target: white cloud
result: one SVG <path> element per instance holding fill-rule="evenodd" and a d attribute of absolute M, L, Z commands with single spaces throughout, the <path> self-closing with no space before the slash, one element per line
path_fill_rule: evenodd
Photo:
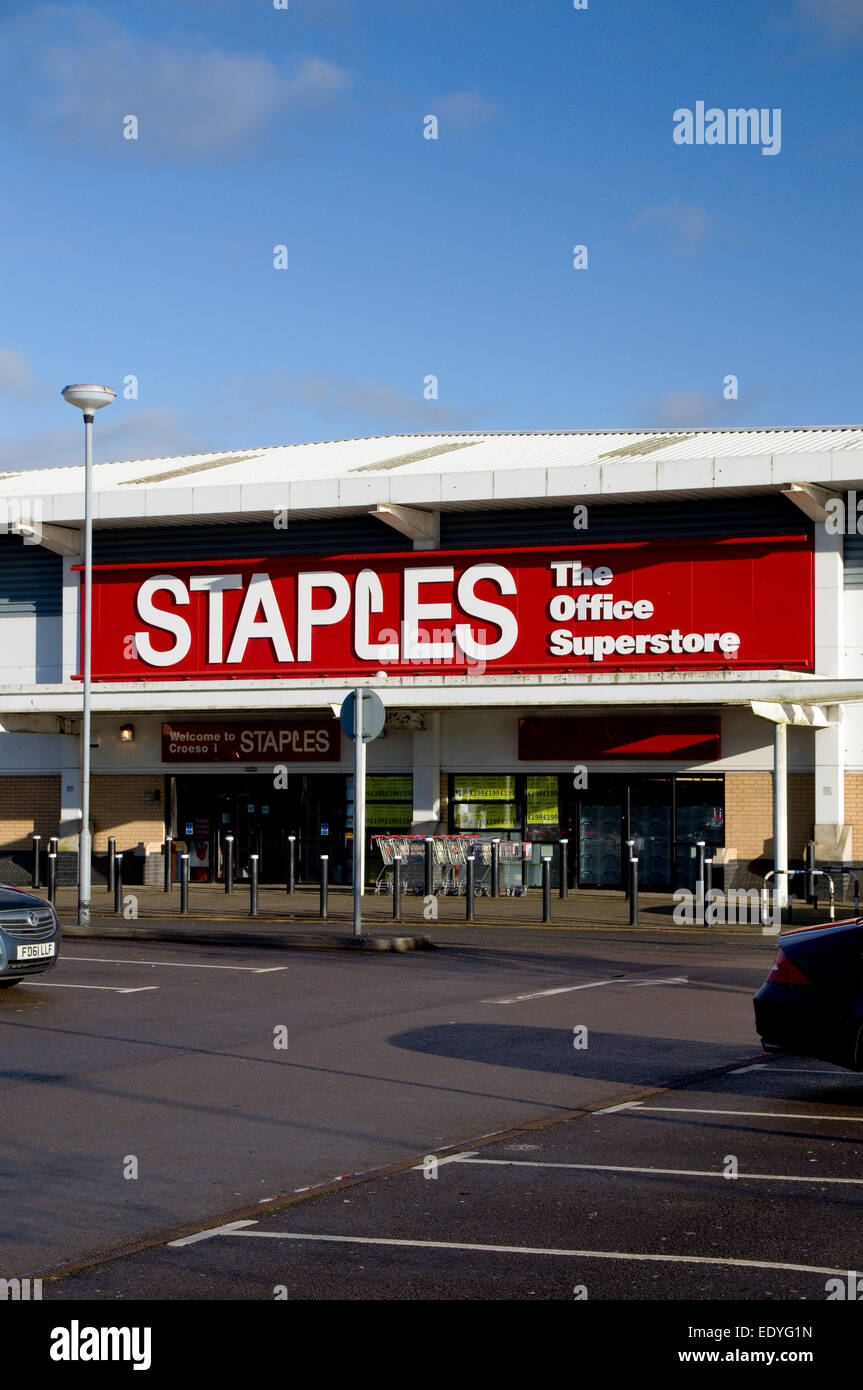
<path fill-rule="evenodd" d="M 841 38 L 851 34 L 863 34 L 863 0 L 797 0 L 798 8 L 815 22 L 823 26 L 832 37 Z"/>
<path fill-rule="evenodd" d="M 466 426 L 470 418 L 468 412 L 425 400 L 418 389 L 416 396 L 409 395 L 396 386 L 382 382 L 365 382 L 322 374 L 287 378 L 274 388 L 318 412 L 323 418 L 372 419 L 381 432 L 391 432 L 401 426 L 426 430 Z M 272 403 L 273 392 L 270 388 L 267 399 Z"/>
<path fill-rule="evenodd" d="M 22 352 L 9 349 L 0 349 L 0 395 L 5 395 L 23 401 L 32 400 L 40 395 L 39 387 L 30 365 Z"/>
<path fill-rule="evenodd" d="M 94 435 L 94 458 L 98 462 L 161 458 L 211 451 L 213 445 L 190 435 L 174 408 L 165 406 L 133 411 L 111 423 L 108 415 L 98 415 Z M 79 465 L 83 460 L 83 432 L 78 414 L 68 410 L 69 419 L 67 426 L 43 431 L 21 442 L 4 441 L 0 446 L 0 472 Z"/>
<path fill-rule="evenodd" d="M 70 139 L 80 138 L 120 152 L 134 142 L 122 138 L 123 117 L 134 114 L 139 124 L 137 147 L 145 154 L 197 157 L 245 148 L 274 117 L 292 118 L 328 107 L 352 85 L 350 73 L 318 56 L 307 56 L 290 63 L 277 62 L 262 54 L 224 51 L 179 40 L 139 37 L 86 7 L 45 6 L 10 28 L 8 51 L 16 73 L 8 72 L 6 106 L 15 100 L 13 92 L 23 81 L 26 99 L 23 108 L 43 131 Z M 15 102 L 20 121 L 21 100 Z"/>
<path fill-rule="evenodd" d="M 665 234 L 667 248 L 675 255 L 692 258 L 706 248 L 712 236 L 719 232 L 718 224 L 704 209 L 692 203 L 676 199 L 671 199 L 662 204 L 645 208 L 638 213 L 626 230 L 630 232 L 646 228 L 659 230 Z"/>
<path fill-rule="evenodd" d="M 483 122 L 493 119 L 498 113 L 498 108 L 479 92 L 475 91 L 459 91 L 446 94 L 429 104 L 429 112 L 438 116 L 441 128 L 441 135 L 445 135 L 448 129 L 457 133 L 465 133 Z"/>

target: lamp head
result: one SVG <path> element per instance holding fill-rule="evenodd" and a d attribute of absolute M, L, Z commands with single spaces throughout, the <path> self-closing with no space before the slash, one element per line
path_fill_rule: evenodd
<path fill-rule="evenodd" d="M 68 385 L 62 392 L 63 397 L 68 403 L 77 407 L 87 414 L 91 414 L 97 410 L 111 404 L 116 398 L 116 393 L 112 388 L 102 385 L 84 384 Z"/>

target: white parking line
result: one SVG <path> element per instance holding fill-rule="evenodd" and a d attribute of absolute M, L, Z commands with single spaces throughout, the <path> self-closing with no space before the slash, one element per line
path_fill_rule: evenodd
<path fill-rule="evenodd" d="M 234 1229 L 226 1227 L 200 1233 L 198 1239 L 219 1235 L 292 1241 L 356 1244 L 361 1245 L 476 1252 L 490 1254 L 542 1255 L 570 1258 L 643 1262 L 681 1263 L 730 1267 L 755 1268 L 847 1277 L 847 1269 L 812 1266 L 791 1263 L 660 1253 L 643 1253 L 482 1244 L 456 1242 L 272 1231 L 266 1230 L 239 1229 L 240 1225 L 247 1227 L 255 1223 L 232 1223 Z M 171 1245 L 190 1244 L 197 1237 L 188 1237 Z"/>
<path fill-rule="evenodd" d="M 801 1067 L 788 1067 L 778 1066 L 771 1063 L 763 1063 L 737 1069 L 729 1074 L 739 1074 L 757 1069 L 769 1071 L 767 1073 L 778 1072 L 797 1074 L 816 1074 L 838 1076 L 843 1075 L 840 1067 L 833 1068 L 817 1069 Z"/>
<path fill-rule="evenodd" d="M 196 964 L 185 962 L 163 961 L 144 961 L 136 959 L 96 958 L 71 955 L 64 951 L 62 959 L 128 965 L 169 966 L 177 968 L 225 970 L 241 971 L 249 973 L 272 973 L 289 969 L 286 965 L 271 967 L 243 967 L 232 965 L 214 965 Z"/>
<path fill-rule="evenodd" d="M 634 1166 L 499 1159 L 483 1159 L 465 1153 L 444 1161 L 463 1163 L 467 1166 L 498 1166 L 579 1170 L 586 1171 L 720 1178 L 725 1181 L 747 1179 L 778 1181 L 844 1184 L 849 1185 L 863 1185 L 863 1178 L 822 1177 L 811 1175 L 804 1176 L 769 1173 L 748 1173 L 738 1172 L 733 1179 L 720 1169 L 702 1170 L 684 1170 Z"/>
<path fill-rule="evenodd" d="M 696 1107 L 647 1106 L 639 1102 L 635 1102 L 628 1108 L 637 1109 L 642 1113 L 657 1111 L 692 1114 L 712 1114 L 730 1116 L 736 1116 L 740 1118 L 765 1118 L 798 1119 L 820 1121 L 841 1121 L 863 1123 L 863 1115 L 829 1115 L 813 1113 L 783 1112 L 760 1112 L 745 1110 L 719 1109 Z"/>
<path fill-rule="evenodd" d="M 65 988 L 95 990 L 103 992 L 114 992 L 120 994 L 129 994 L 139 992 L 147 992 L 158 990 L 157 986 L 141 987 L 114 987 L 91 985 L 85 985 L 57 982 L 28 981 L 32 987 L 43 988 Z"/>
<path fill-rule="evenodd" d="M 252 1220 L 235 1221 L 216 1228 L 207 1229 L 177 1240 L 166 1243 L 171 1247 L 182 1247 L 196 1243 L 214 1236 L 234 1234 L 243 1227 L 255 1224 Z"/>
<path fill-rule="evenodd" d="M 438 1158 L 433 1155 L 429 1156 L 435 1158 L 437 1167 L 447 1164 L 457 1162 L 464 1162 L 473 1157 L 479 1151 L 465 1151 L 455 1154 Z M 425 1162 L 415 1166 L 409 1171 L 426 1171 L 426 1163 Z"/>
<path fill-rule="evenodd" d="M 481 1003 L 506 1005 L 576 991 L 620 984 L 637 985 L 658 985 L 688 983 L 687 977 L 675 977 L 656 979 L 617 977 L 612 979 L 569 986 L 552 988 L 547 990 L 495 999 L 482 1000 Z"/>

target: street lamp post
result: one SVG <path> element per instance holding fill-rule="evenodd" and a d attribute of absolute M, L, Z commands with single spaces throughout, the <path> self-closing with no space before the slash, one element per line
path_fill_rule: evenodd
<path fill-rule="evenodd" d="M 81 763 L 82 772 L 81 821 L 78 844 L 78 926 L 88 926 L 90 921 L 92 847 L 90 832 L 91 659 L 92 647 L 92 429 L 95 411 L 112 403 L 117 395 L 109 386 L 79 384 L 68 386 L 61 392 L 65 400 L 83 411 L 85 428 L 84 593 L 81 662 L 83 682 L 82 752 Z"/>

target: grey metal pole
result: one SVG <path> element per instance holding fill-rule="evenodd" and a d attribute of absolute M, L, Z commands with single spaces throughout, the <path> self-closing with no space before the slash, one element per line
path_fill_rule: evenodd
<path fill-rule="evenodd" d="M 814 879 L 815 861 L 815 844 L 814 840 L 808 840 L 806 847 L 806 867 L 807 871 L 806 884 L 806 899 L 811 905 L 814 901 L 815 883 Z"/>
<path fill-rule="evenodd" d="M 122 863 L 123 857 L 121 852 L 115 858 L 113 878 L 114 912 L 118 914 L 122 912 Z"/>
<path fill-rule="evenodd" d="M 327 920 L 328 912 L 328 855 L 320 855 L 320 910 L 319 914 L 322 920 Z"/>
<path fill-rule="evenodd" d="M 31 880 L 33 890 L 37 890 L 41 887 L 40 856 L 41 836 L 33 834 L 32 839 L 33 861 Z"/>
<path fill-rule="evenodd" d="M 259 859 L 258 854 L 252 854 L 250 858 L 249 885 L 250 887 L 250 904 L 249 915 L 254 916 L 258 915 L 258 881 Z"/>
<path fill-rule="evenodd" d="M 495 899 L 499 896 L 500 884 L 500 860 L 499 856 L 500 848 L 500 840 L 494 839 L 491 845 L 491 873 L 490 896 Z"/>
<path fill-rule="evenodd" d="M 180 855 L 180 910 L 182 915 L 188 913 L 189 889 L 189 866 L 190 860 L 188 852 Z"/>
<path fill-rule="evenodd" d="M 543 917 L 542 918 L 544 924 L 551 923 L 551 857 L 543 857 L 541 870 L 542 882 Z"/>
<path fill-rule="evenodd" d="M 358 938 L 362 933 L 362 910 L 365 822 L 365 744 L 363 740 L 363 689 L 357 688 L 354 693 L 354 798 L 353 895 L 353 935 Z"/>
<path fill-rule="evenodd" d="M 91 859 L 92 853 L 90 828 L 91 705 L 92 633 L 92 432 L 94 412 L 84 411 L 85 437 L 84 578 L 84 601 L 82 647 L 83 704 L 81 733 L 82 755 L 81 822 L 78 840 L 78 899 L 77 918 L 79 926 L 89 926 L 91 907 Z"/>
<path fill-rule="evenodd" d="M 433 850 L 434 846 L 433 837 L 426 836 L 424 850 L 424 895 L 427 897 L 434 894 L 434 871 Z"/>
<path fill-rule="evenodd" d="M 568 839 L 564 838 L 559 841 L 559 898 L 565 900 L 568 898 Z"/>
<path fill-rule="evenodd" d="M 396 921 L 401 919 L 402 907 L 402 860 L 400 855 L 395 855 L 393 859 L 393 917 Z"/>
<path fill-rule="evenodd" d="M 56 897 L 57 855 L 53 852 L 49 852 L 48 859 L 48 899 L 52 905 L 56 902 Z"/>
<path fill-rule="evenodd" d="M 713 890 L 713 857 L 709 859 L 705 859 L 705 913 L 710 901 L 710 896 Z"/>
<path fill-rule="evenodd" d="M 628 861 L 630 864 L 634 856 L 635 839 L 629 839 L 625 841 L 628 851 Z M 629 896 L 630 884 L 630 876 L 628 872 L 627 875 L 625 885 L 625 893 L 627 900 Z"/>
<path fill-rule="evenodd" d="M 288 863 L 286 889 L 287 894 L 292 896 L 295 891 L 296 873 L 295 851 L 296 843 L 296 837 L 292 835 L 288 836 Z"/>
<path fill-rule="evenodd" d="M 468 855 L 466 859 L 466 885 L 465 889 L 466 911 L 466 921 L 475 921 L 475 879 L 474 875 L 475 865 L 475 855 Z"/>
<path fill-rule="evenodd" d="M 787 724 L 777 722 L 774 726 L 774 774 L 773 778 L 774 806 L 774 846 L 775 890 L 778 895 L 777 902 L 780 910 L 787 906 L 788 896 L 787 801 Z"/>
<path fill-rule="evenodd" d="M 113 892 L 115 867 L 116 849 L 116 838 L 112 836 L 108 838 L 108 858 L 107 881 L 107 891 Z"/>
<path fill-rule="evenodd" d="M 234 837 L 228 834 L 225 838 L 226 847 L 225 854 L 225 894 L 233 894 L 233 843 Z"/>
<path fill-rule="evenodd" d="M 173 883 L 173 837 L 167 836 L 164 842 L 164 892 L 169 893 L 172 891 Z"/>
<path fill-rule="evenodd" d="M 630 916 L 630 926 L 638 926 L 638 858 L 635 857 L 630 860 L 630 889 L 629 894 Z"/>

